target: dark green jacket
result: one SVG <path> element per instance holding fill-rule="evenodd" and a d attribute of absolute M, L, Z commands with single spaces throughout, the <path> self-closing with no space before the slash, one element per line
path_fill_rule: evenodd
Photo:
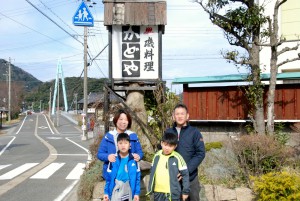
<path fill-rule="evenodd" d="M 189 173 L 185 162 L 181 155 L 178 152 L 174 151 L 170 154 L 168 161 L 167 167 L 169 171 L 170 185 L 170 189 L 171 195 L 170 200 L 178 200 L 181 198 L 181 194 L 183 194 L 188 195 L 190 191 L 189 184 Z M 155 174 L 157 170 L 157 165 L 161 155 L 162 155 L 162 149 L 155 154 L 155 155 L 152 162 L 152 167 L 151 167 L 149 183 L 148 188 L 148 194 L 153 192 L 154 190 L 155 180 L 160 178 L 155 178 Z M 181 185 L 177 178 L 178 173 L 180 173 L 182 177 L 182 187 Z"/>

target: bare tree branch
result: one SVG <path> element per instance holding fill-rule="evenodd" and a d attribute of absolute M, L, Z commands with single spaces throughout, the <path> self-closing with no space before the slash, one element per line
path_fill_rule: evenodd
<path fill-rule="evenodd" d="M 297 46 L 291 47 L 286 47 L 279 51 L 278 52 L 277 54 L 278 56 L 286 52 L 294 50 L 298 50 L 299 46 L 299 44 L 295 45 Z"/>
<path fill-rule="evenodd" d="M 287 59 L 284 61 L 278 64 L 277 65 L 278 68 L 283 65 L 287 63 L 288 63 L 300 60 L 299 56 L 298 58 L 288 59 Z"/>

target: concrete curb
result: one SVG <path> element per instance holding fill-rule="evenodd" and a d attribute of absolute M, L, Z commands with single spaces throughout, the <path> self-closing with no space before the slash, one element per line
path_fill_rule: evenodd
<path fill-rule="evenodd" d="M 76 121 L 73 117 L 74 115 L 67 112 L 61 111 L 61 115 L 62 115 L 66 118 L 71 122 L 76 125 L 78 125 L 78 121 Z"/>

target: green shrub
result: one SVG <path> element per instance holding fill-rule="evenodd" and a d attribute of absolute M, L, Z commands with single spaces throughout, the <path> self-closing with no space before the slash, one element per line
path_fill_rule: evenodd
<path fill-rule="evenodd" d="M 288 133 L 284 132 L 285 124 L 280 122 L 281 123 L 275 123 L 274 128 L 274 132 L 275 130 L 274 135 L 275 139 L 280 143 L 284 145 L 285 144 L 287 143 L 290 138 L 290 135 Z"/>
<path fill-rule="evenodd" d="M 250 177 L 253 182 L 253 189 L 254 191 L 257 195 L 257 200 L 262 201 L 293 201 L 300 200 L 300 175 L 295 173 L 290 173 L 285 171 L 283 172 L 271 172 L 260 177 Z"/>
<path fill-rule="evenodd" d="M 78 197 L 78 201 L 89 201 L 91 200 L 93 196 L 94 186 L 95 186 L 97 182 L 103 181 L 102 176 L 102 162 L 98 160 L 94 160 L 90 165 L 89 169 L 85 170 L 80 179 L 80 182 L 77 193 Z"/>
<path fill-rule="evenodd" d="M 212 149 L 221 149 L 223 147 L 222 142 L 211 142 L 209 143 L 205 143 L 205 149 L 207 152 L 211 150 Z"/>

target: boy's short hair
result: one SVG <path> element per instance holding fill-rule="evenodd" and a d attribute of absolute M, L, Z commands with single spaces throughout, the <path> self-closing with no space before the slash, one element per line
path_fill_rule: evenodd
<path fill-rule="evenodd" d="M 188 109 L 186 105 L 182 103 L 179 103 L 175 106 L 173 111 L 174 111 L 178 108 L 184 108 L 187 112 L 188 114 Z"/>
<path fill-rule="evenodd" d="M 128 134 L 126 133 L 122 133 L 118 134 L 117 138 L 117 142 L 125 140 L 126 141 L 130 142 L 130 138 Z"/>
<path fill-rule="evenodd" d="M 178 138 L 176 134 L 169 132 L 165 132 L 163 136 L 161 141 L 167 144 L 173 145 L 177 145 L 178 141 Z"/>

